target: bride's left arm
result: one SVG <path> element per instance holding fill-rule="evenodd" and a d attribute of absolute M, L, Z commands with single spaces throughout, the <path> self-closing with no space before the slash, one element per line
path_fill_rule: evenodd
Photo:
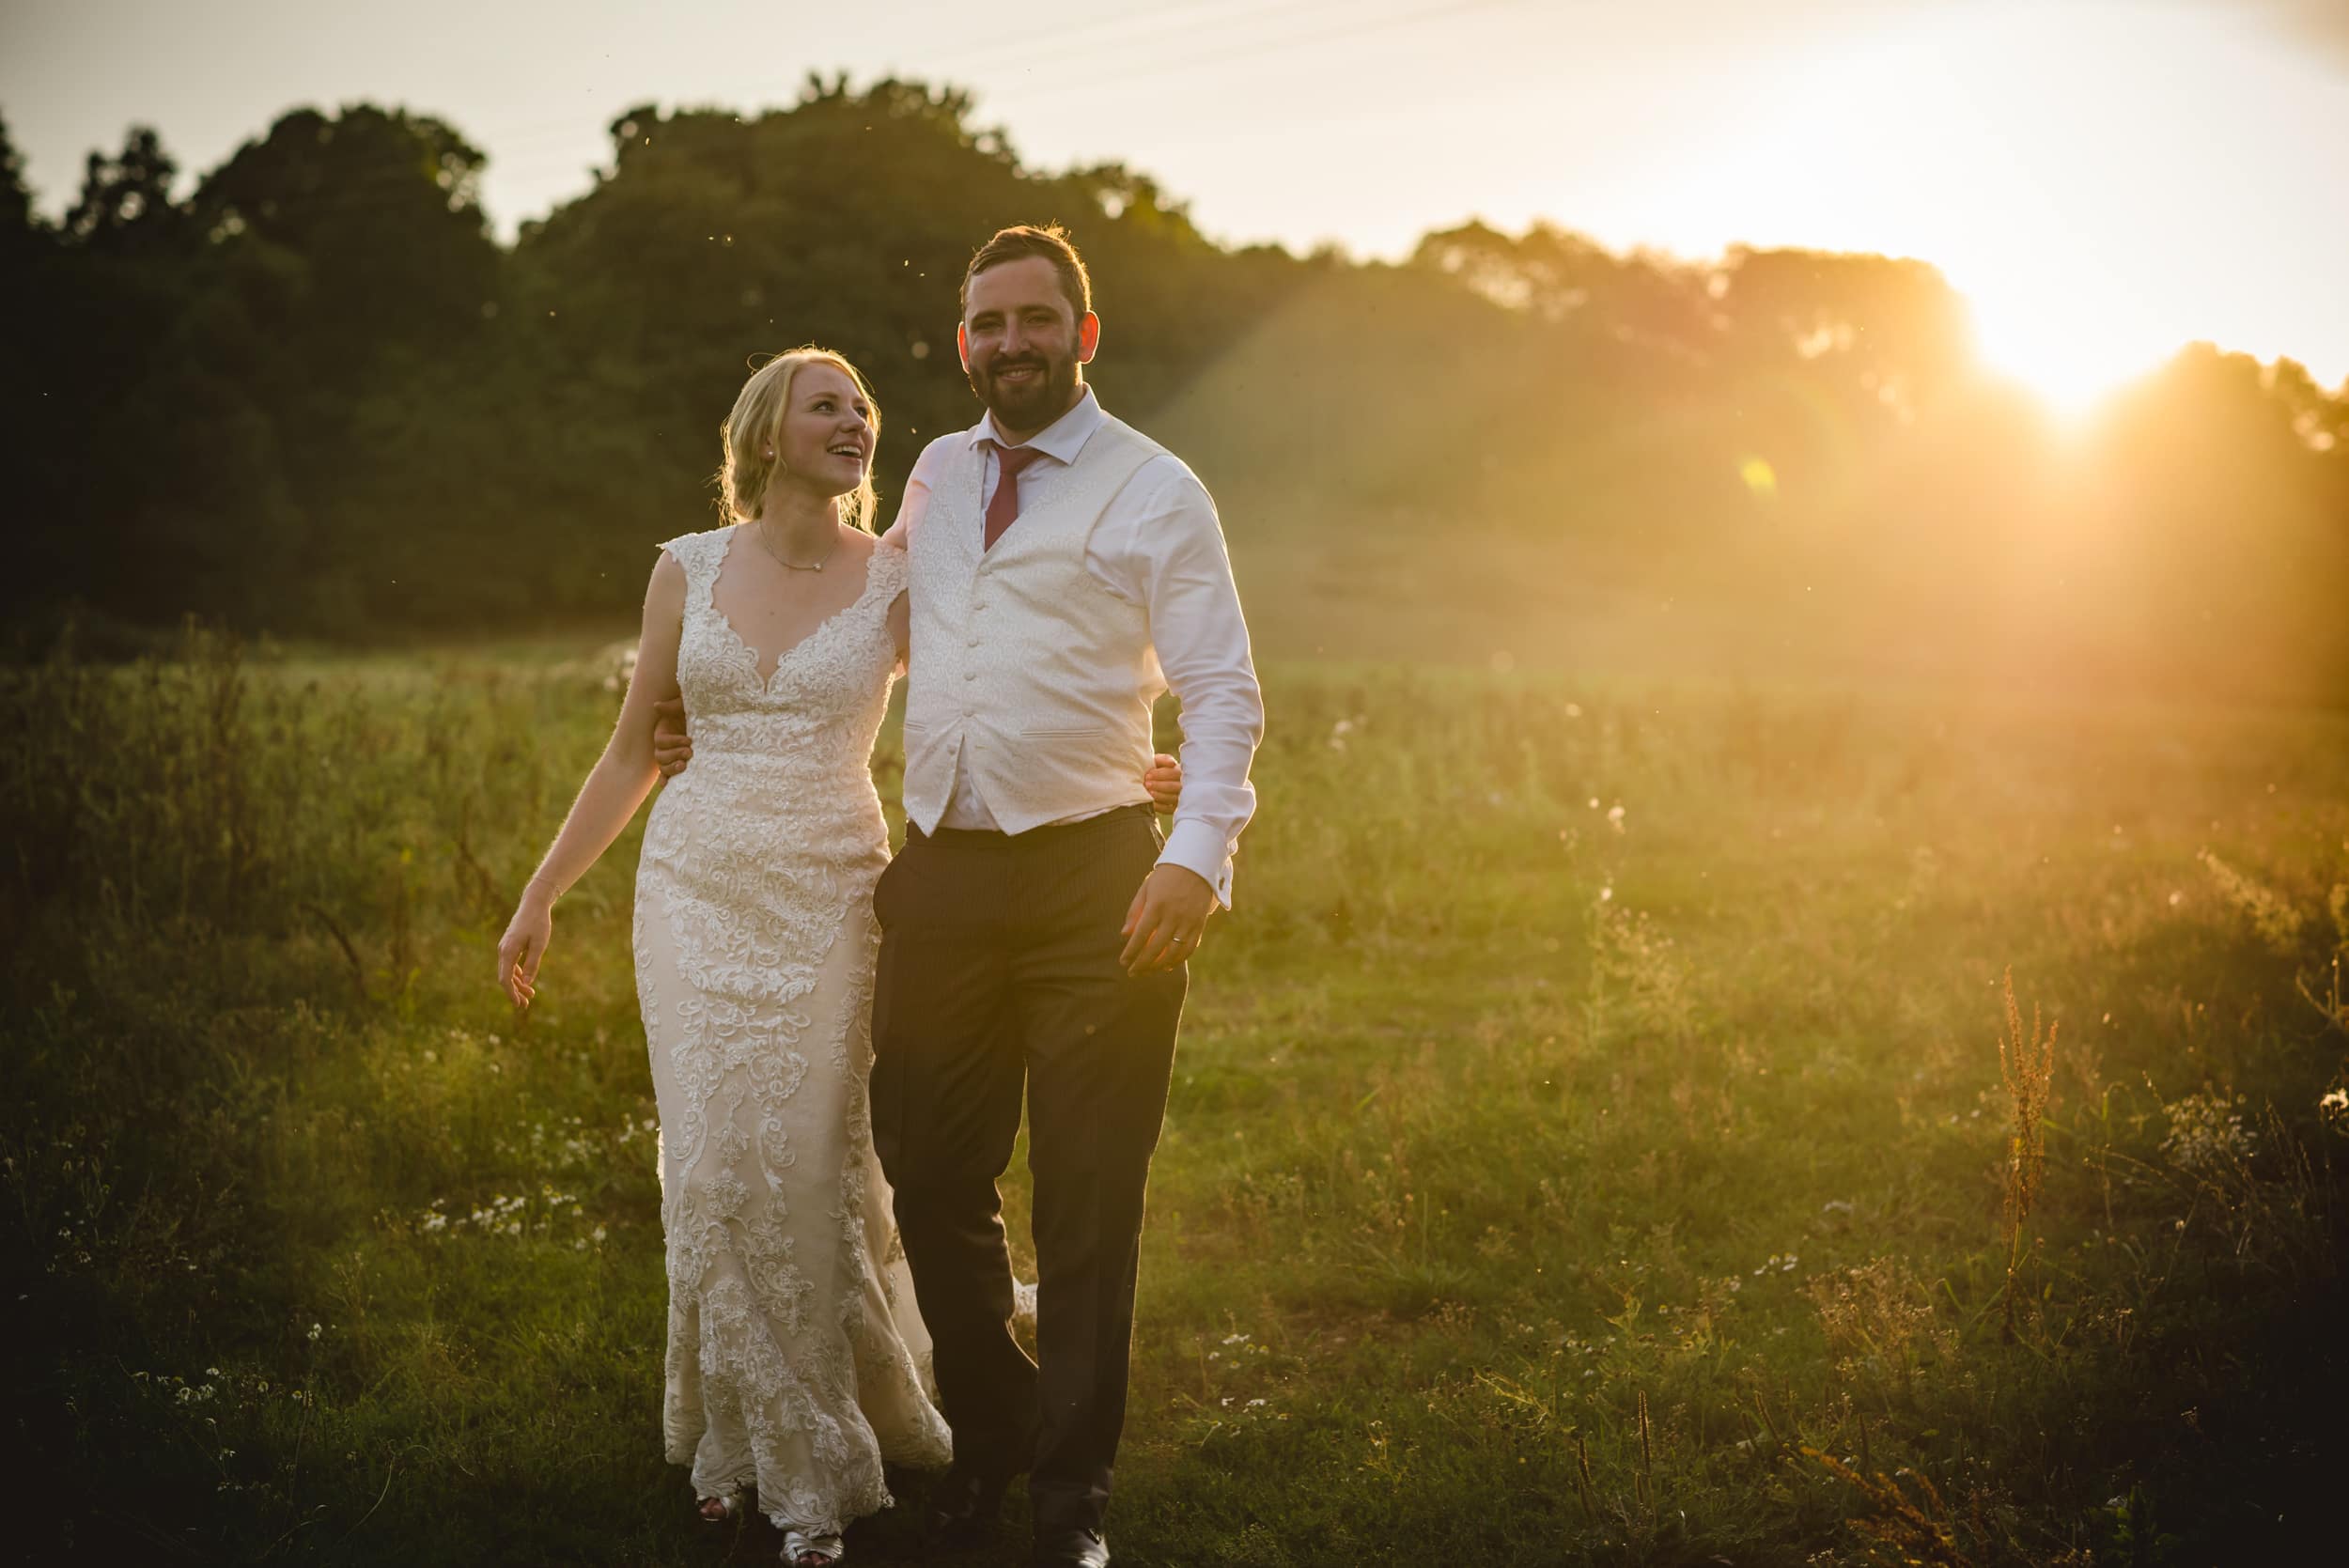
<path fill-rule="evenodd" d="M 926 448 L 910 474 L 894 523 L 877 538 L 877 551 L 893 551 L 906 571 L 913 535 L 926 508 L 929 489 L 929 448 Z M 897 675 L 908 672 L 910 658 L 910 609 L 907 592 L 901 591 L 891 603 L 887 618 L 897 657 Z"/>
<path fill-rule="evenodd" d="M 1156 810 L 1162 814 L 1173 814 L 1179 810 L 1182 786 L 1182 768 L 1177 756 L 1158 752 L 1143 775 L 1143 782 Z"/>

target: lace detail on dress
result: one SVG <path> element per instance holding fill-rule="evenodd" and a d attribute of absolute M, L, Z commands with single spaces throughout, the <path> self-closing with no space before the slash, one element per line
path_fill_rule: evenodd
<path fill-rule="evenodd" d="M 912 1307 L 872 1144 L 867 1096 L 872 969 L 879 938 L 869 900 L 887 856 L 886 831 L 868 766 L 897 660 L 886 613 L 905 581 L 902 552 L 876 549 L 862 594 L 789 649 L 763 680 L 755 653 L 715 609 L 711 594 L 734 530 L 718 530 L 668 542 L 688 581 L 677 670 L 696 744 L 693 763 L 657 800 L 645 834 L 634 929 L 636 969 L 661 1119 L 663 1212 L 671 1300 L 664 1423 L 669 1459 L 692 1466 L 698 1491 L 716 1496 L 754 1483 L 774 1522 L 823 1534 L 889 1503 L 880 1463 L 943 1464 L 947 1431 L 926 1393 L 928 1344 Z"/>

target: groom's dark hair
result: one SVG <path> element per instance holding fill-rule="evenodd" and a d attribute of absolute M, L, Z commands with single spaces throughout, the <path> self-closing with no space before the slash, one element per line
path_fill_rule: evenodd
<path fill-rule="evenodd" d="M 1001 263 L 1036 256 L 1050 261 L 1077 318 L 1081 318 L 1091 310 L 1089 274 L 1066 229 L 1057 225 L 1042 226 L 1023 225 L 1003 228 L 974 253 L 960 287 L 960 303 L 967 315 L 970 279 Z"/>

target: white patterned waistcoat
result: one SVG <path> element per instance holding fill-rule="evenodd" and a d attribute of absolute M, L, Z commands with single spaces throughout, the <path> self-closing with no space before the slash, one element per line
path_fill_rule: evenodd
<path fill-rule="evenodd" d="M 1044 488 L 1033 467 L 1023 483 L 1047 492 L 1029 502 L 991 549 L 982 550 L 984 451 L 957 438 L 940 470 L 910 548 L 910 644 L 903 796 L 908 817 L 926 833 L 934 831 L 952 793 L 958 760 L 1001 830 L 1011 833 L 1147 800 L 1140 779 L 1152 755 L 1151 704 L 1167 688 L 1152 645 L 1147 610 L 1113 595 L 1085 566 L 1086 544 L 1105 511 L 1143 466 L 1165 450 L 1116 418 L 1106 416 L 1067 470 Z"/>

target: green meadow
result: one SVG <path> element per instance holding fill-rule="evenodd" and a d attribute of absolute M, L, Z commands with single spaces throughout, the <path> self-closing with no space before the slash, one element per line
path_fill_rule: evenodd
<path fill-rule="evenodd" d="M 2349 1154 L 2349 718 L 2314 712 L 2002 700 L 1950 692 L 1603 681 L 1484 663 L 1471 670 L 1280 660 L 1265 671 L 1271 723 L 1232 913 L 1198 959 L 1146 1234 L 1133 1396 L 1110 1540 L 1130 1564 L 2184 1564 L 2309 1561 L 2330 1535 L 2343 1409 L 2341 1156 Z M 610 656 L 584 644 L 349 658 L 253 657 L 199 638 L 176 656 L 125 668 L 58 661 L 0 673 L 8 1107 L 2 1130 L 15 1442 L 33 1461 L 13 1529 L 26 1561 L 693 1564 L 774 1560 L 768 1527 L 708 1528 L 658 1448 L 664 1283 L 650 1091 L 628 954 L 633 835 L 561 905 L 539 1007 L 520 1022 L 491 984 L 496 933 L 615 711 Z M 851 1531 L 849 1563 L 916 1562 L 923 1476 L 904 1476 L 896 1509 Z M 893 722 L 874 768 L 893 812 L 899 761 Z M 1025 1168 L 1015 1159 L 1007 1198 L 1024 1246 Z"/>

